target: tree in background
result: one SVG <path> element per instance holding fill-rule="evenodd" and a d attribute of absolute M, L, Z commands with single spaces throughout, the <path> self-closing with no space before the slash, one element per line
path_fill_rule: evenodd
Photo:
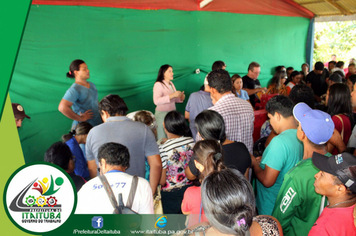
<path fill-rule="evenodd" d="M 326 62 L 330 60 L 332 54 L 337 54 L 337 61 L 345 61 L 345 67 L 347 67 L 350 59 L 352 58 L 356 58 L 356 21 L 340 21 L 338 22 L 316 22 L 315 25 L 314 51 L 313 56 L 313 64 L 318 61 Z"/>

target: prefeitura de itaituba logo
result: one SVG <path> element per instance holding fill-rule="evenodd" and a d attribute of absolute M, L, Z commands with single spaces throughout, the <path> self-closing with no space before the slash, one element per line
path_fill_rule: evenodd
<path fill-rule="evenodd" d="M 57 177 L 55 181 L 53 181 L 53 177 L 54 176 L 50 175 L 50 181 L 46 176 L 41 180 L 34 180 L 19 193 L 14 199 L 11 203 L 9 209 L 16 212 L 22 212 L 22 223 L 40 223 L 44 222 L 49 223 L 61 223 L 61 205 L 57 204 L 58 200 L 54 194 L 61 188 L 56 186 L 61 186 L 64 181 L 62 177 Z M 27 194 L 30 189 L 38 191 L 40 193 L 35 195 Z"/>
<path fill-rule="evenodd" d="M 21 227 L 27 230 L 35 232 L 46 232 L 54 229 L 60 226 L 69 217 L 74 205 L 74 190 L 69 180 L 62 172 L 50 165 L 41 165 L 32 165 L 24 168 L 14 175 L 12 179 L 8 182 L 6 197 L 6 201 L 8 208 L 8 215 Z M 41 224 L 41 228 L 37 226 Z M 33 227 L 35 225 L 38 227 Z"/>

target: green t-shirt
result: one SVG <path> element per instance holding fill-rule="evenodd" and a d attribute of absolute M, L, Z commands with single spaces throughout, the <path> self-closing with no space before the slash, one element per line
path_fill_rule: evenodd
<path fill-rule="evenodd" d="M 315 192 L 314 183 L 315 180 L 314 175 L 320 171 L 312 163 L 312 158 L 301 161 L 285 175 L 285 179 L 277 197 L 276 203 L 272 215 L 273 216 L 278 219 L 282 226 L 284 235 L 290 236 L 294 235 L 298 235 L 302 236 L 307 235 L 313 225 L 319 216 L 319 214 L 322 196 Z M 326 156 L 331 156 L 331 154 L 327 152 Z"/>
<path fill-rule="evenodd" d="M 267 147 L 263 154 L 260 166 L 263 170 L 267 164 L 271 168 L 280 171 L 278 176 L 274 185 L 268 188 L 265 187 L 261 182 L 257 180 L 256 183 L 257 194 L 256 197 L 256 205 L 258 209 L 258 213 L 261 215 L 271 215 L 278 193 L 283 182 L 284 176 L 288 171 L 292 168 L 302 159 L 303 155 L 303 144 L 298 140 L 297 135 L 297 129 L 289 129 L 274 137 L 270 143 Z"/>

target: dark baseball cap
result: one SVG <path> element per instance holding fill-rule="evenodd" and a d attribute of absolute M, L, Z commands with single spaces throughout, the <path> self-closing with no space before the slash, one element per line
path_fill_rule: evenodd
<path fill-rule="evenodd" d="M 342 83 L 342 79 L 341 75 L 337 73 L 333 73 L 329 78 L 329 80 L 330 80 L 336 83 Z"/>
<path fill-rule="evenodd" d="M 341 182 L 353 192 L 356 193 L 356 180 L 352 175 L 350 176 L 346 175 L 343 171 L 343 170 L 353 166 L 356 166 L 356 157 L 351 154 L 346 152 L 328 157 L 315 152 L 314 152 L 312 157 L 312 161 L 315 166 L 322 171 L 326 172 L 337 177 Z"/>
<path fill-rule="evenodd" d="M 26 118 L 31 119 L 27 114 L 26 116 L 24 109 L 20 104 L 16 103 L 12 103 L 12 107 L 14 114 L 15 118 L 18 119 L 22 119 Z"/>

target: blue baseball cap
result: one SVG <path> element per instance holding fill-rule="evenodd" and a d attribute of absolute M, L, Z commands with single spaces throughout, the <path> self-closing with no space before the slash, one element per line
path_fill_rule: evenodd
<path fill-rule="evenodd" d="M 322 111 L 314 109 L 314 110 L 310 108 L 307 104 L 301 102 L 294 106 L 293 113 L 294 116 L 297 121 L 300 122 L 302 128 L 308 139 L 312 142 L 319 145 L 324 144 L 330 139 L 333 133 L 335 127 L 330 115 Z"/>

